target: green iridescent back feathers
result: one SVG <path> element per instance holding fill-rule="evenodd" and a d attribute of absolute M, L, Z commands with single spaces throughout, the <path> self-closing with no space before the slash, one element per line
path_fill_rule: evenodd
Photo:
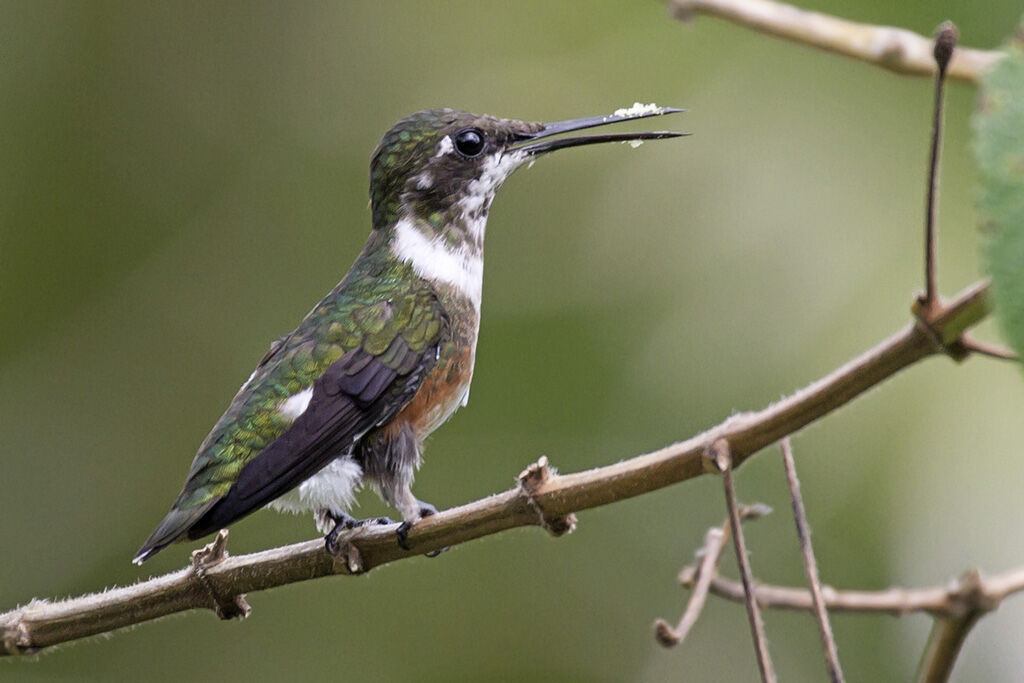
<path fill-rule="evenodd" d="M 398 264 L 386 253 L 376 252 L 363 257 L 357 269 L 316 306 L 293 334 L 283 340 L 256 371 L 251 381 L 240 390 L 229 408 L 204 442 L 194 461 L 186 489 L 175 505 L 192 507 L 227 492 L 243 467 L 259 452 L 280 436 L 292 424 L 274 409 L 280 402 L 309 387 L 335 362 L 351 350 L 362 349 L 387 365 L 391 360 L 384 356 L 395 337 L 400 335 L 412 350 L 420 352 L 437 340 L 442 320 L 433 302 L 434 294 L 411 276 L 407 264 Z"/>
<path fill-rule="evenodd" d="M 154 552 L 185 534 L 189 537 L 205 536 L 202 519 L 237 483 L 244 467 L 288 431 L 291 421 L 278 410 L 283 401 L 312 386 L 337 360 L 360 349 L 391 369 L 405 359 L 388 355 L 389 348 L 408 349 L 420 355 L 438 344 L 446 323 L 433 290 L 411 272 L 410 265 L 398 262 L 385 247 L 380 234 L 374 232 L 347 277 L 312 310 L 293 333 L 276 344 L 240 391 L 198 450 L 183 489 L 169 513 L 143 547 Z M 399 336 L 404 344 L 391 344 Z"/>

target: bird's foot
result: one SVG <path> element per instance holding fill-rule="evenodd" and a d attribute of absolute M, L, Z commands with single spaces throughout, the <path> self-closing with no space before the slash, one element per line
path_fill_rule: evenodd
<path fill-rule="evenodd" d="M 344 513 L 336 514 L 331 513 L 329 516 L 335 523 L 334 527 L 325 537 L 325 545 L 327 552 L 336 557 L 341 552 L 342 546 L 338 541 L 342 533 L 369 525 L 388 525 L 396 523 L 388 517 L 381 517 L 365 519 L 358 519 Z"/>
<path fill-rule="evenodd" d="M 408 543 L 408 534 L 415 522 L 409 521 L 405 521 L 397 528 L 396 533 L 397 541 L 400 547 L 407 551 L 411 549 Z M 426 502 L 417 500 L 418 510 L 420 519 L 437 514 L 438 510 L 434 505 Z M 449 549 L 447 547 L 426 553 L 426 556 L 432 558 Z"/>
<path fill-rule="evenodd" d="M 438 509 L 433 505 L 424 501 L 416 500 L 419 507 L 419 513 L 421 518 L 428 517 L 434 515 L 438 513 Z"/>
<path fill-rule="evenodd" d="M 408 521 L 403 521 L 395 531 L 398 545 L 405 550 L 412 550 L 408 544 L 408 535 L 413 523 Z"/>

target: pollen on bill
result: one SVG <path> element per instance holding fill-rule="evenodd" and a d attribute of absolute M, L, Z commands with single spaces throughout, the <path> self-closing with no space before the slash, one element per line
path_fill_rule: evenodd
<path fill-rule="evenodd" d="M 612 116 L 617 117 L 633 117 L 648 114 L 658 114 L 663 113 L 664 108 L 654 103 L 644 104 L 640 102 L 635 102 L 630 108 L 621 108 L 614 111 Z"/>

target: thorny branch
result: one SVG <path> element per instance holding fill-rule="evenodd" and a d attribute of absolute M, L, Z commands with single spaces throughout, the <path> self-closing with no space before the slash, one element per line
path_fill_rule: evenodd
<path fill-rule="evenodd" d="M 703 453 L 716 439 L 725 438 L 731 446 L 734 468 L 758 451 L 822 417 L 905 368 L 929 356 L 945 353 L 965 331 L 986 317 L 989 311 L 989 284 L 982 280 L 858 357 L 792 395 L 760 411 L 734 415 L 717 426 L 686 441 L 602 467 L 570 474 L 523 472 L 524 483 L 502 493 L 433 515 L 418 522 L 408 535 L 413 552 L 403 550 L 394 541 L 395 526 L 373 526 L 355 530 L 344 545 L 352 551 L 337 559 L 325 552 L 322 538 L 246 555 L 226 557 L 204 568 L 201 581 L 190 567 L 129 586 L 57 602 L 38 600 L 0 615 L 1 654 L 15 655 L 35 652 L 52 645 L 115 630 L 179 612 L 211 608 L 213 594 L 219 604 L 243 594 L 330 575 L 364 573 L 380 565 L 437 550 L 516 527 L 546 526 L 557 532 L 572 513 L 636 496 L 705 474 Z"/>
<path fill-rule="evenodd" d="M 925 76 L 937 71 L 932 54 L 933 40 L 910 31 L 893 27 L 862 24 L 768 0 L 672 0 L 669 5 L 677 18 L 686 21 L 697 15 L 707 15 L 727 20 L 763 33 L 861 60 L 899 73 Z M 949 68 L 948 77 L 963 81 L 977 82 L 983 72 L 1000 57 L 999 51 L 958 48 Z"/>

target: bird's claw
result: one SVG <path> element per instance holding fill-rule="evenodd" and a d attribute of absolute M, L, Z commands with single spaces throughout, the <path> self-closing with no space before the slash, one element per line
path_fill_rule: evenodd
<path fill-rule="evenodd" d="M 412 550 L 408 543 L 408 535 L 415 522 L 409 521 L 404 521 L 396 530 L 396 534 L 398 545 L 406 551 Z M 432 504 L 422 501 L 417 501 L 419 510 L 420 519 L 434 515 L 438 513 L 438 509 Z M 427 557 L 432 558 L 436 557 L 443 552 L 448 550 L 448 547 L 444 547 L 424 554 Z"/>
<path fill-rule="evenodd" d="M 388 525 L 396 523 L 388 517 L 381 517 L 366 519 L 359 519 L 346 515 L 339 515 L 331 517 L 335 520 L 335 525 L 331 531 L 325 536 L 325 547 L 328 553 L 336 557 L 341 551 L 343 546 L 339 543 L 339 539 L 342 533 L 363 527 L 369 525 Z"/>
<path fill-rule="evenodd" d="M 345 529 L 341 524 L 337 524 L 325 537 L 325 548 L 328 554 L 334 557 L 338 556 L 341 549 L 338 542 L 339 533 Z"/>
<path fill-rule="evenodd" d="M 398 527 L 395 532 L 398 545 L 403 549 L 407 551 L 412 550 L 408 544 L 408 534 L 412 526 L 412 522 L 404 521 Z"/>

